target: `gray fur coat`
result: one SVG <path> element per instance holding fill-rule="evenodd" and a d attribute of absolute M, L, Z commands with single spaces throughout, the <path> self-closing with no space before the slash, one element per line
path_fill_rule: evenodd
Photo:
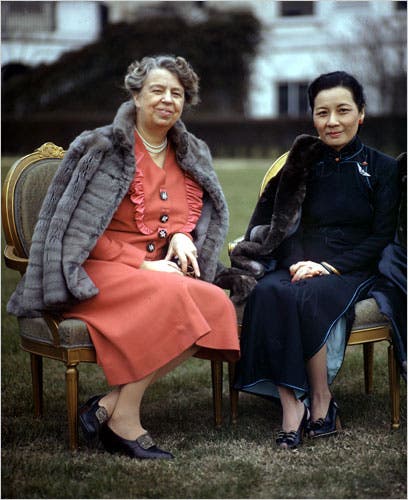
<path fill-rule="evenodd" d="M 127 101 L 119 108 L 112 124 L 80 134 L 71 144 L 55 175 L 44 200 L 34 232 L 27 271 L 8 302 L 7 311 L 15 316 L 38 316 L 42 310 L 64 310 L 77 301 L 85 300 L 97 294 L 98 290 L 83 268 L 83 264 L 111 219 L 128 190 L 135 173 L 134 138 L 134 127 L 136 110 L 133 101 Z M 210 152 L 205 143 L 188 132 L 182 122 L 178 121 L 169 132 L 169 138 L 175 148 L 177 159 L 182 169 L 189 173 L 204 190 L 202 213 L 193 235 L 197 250 L 202 280 L 213 282 L 217 270 L 219 254 L 228 230 L 228 210 L 222 190 L 212 164 Z"/>

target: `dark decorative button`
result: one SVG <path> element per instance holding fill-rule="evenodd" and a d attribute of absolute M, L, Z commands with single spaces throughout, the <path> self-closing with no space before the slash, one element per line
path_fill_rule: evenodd
<path fill-rule="evenodd" d="M 165 229 L 160 229 L 158 233 L 159 237 L 163 239 L 164 238 L 166 238 L 168 233 L 167 232 Z"/>
<path fill-rule="evenodd" d="M 164 201 L 168 199 L 168 193 L 165 191 L 161 191 L 160 194 L 160 198 Z"/>
<path fill-rule="evenodd" d="M 146 245 L 147 252 L 151 253 L 155 250 L 155 246 L 153 242 L 151 242 Z"/>
<path fill-rule="evenodd" d="M 163 214 L 162 216 L 161 214 L 160 221 L 160 222 L 165 223 L 169 220 L 169 216 L 167 214 Z"/>

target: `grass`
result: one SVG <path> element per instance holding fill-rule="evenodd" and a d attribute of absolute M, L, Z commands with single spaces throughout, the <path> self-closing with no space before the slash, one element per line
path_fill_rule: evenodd
<path fill-rule="evenodd" d="M 143 406 L 143 420 L 160 446 L 173 452 L 177 458 L 170 462 L 140 462 L 87 449 L 81 437 L 79 452 L 71 453 L 67 450 L 67 433 L 65 409 L 64 366 L 51 360 L 44 360 L 44 381 L 45 413 L 42 419 L 33 418 L 29 357 L 20 349 L 16 320 L 5 313 L 5 304 L 18 279 L 17 273 L 2 266 L 2 498 L 406 498 L 406 385 L 402 382 L 401 430 L 390 432 L 390 418 L 386 345 L 376 344 L 374 387 L 372 395 L 364 394 L 362 347 L 348 348 L 344 364 L 332 387 L 342 410 L 343 434 L 320 441 L 307 441 L 296 453 L 275 450 L 274 435 L 280 425 L 280 409 L 278 404 L 246 394 L 240 396 L 238 424 L 231 426 L 228 421 L 228 395 L 224 396 L 224 425 L 219 431 L 213 428 L 209 361 L 191 359 L 152 387 L 146 394 Z M 230 240 L 243 233 L 256 198 L 260 182 L 269 165 L 267 160 L 219 160 L 215 164 L 231 210 Z M 96 365 L 82 364 L 80 368 L 80 401 L 107 389 L 102 372 Z M 221 259 L 227 263 L 227 251 L 225 246 Z M 4 158 L 3 166 L 6 170 L 11 161 Z"/>

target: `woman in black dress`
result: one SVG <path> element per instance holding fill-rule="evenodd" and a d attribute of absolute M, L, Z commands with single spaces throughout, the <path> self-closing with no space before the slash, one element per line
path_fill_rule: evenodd
<path fill-rule="evenodd" d="M 282 427 L 276 440 L 280 448 L 293 448 L 301 444 L 304 431 L 315 437 L 333 434 L 339 428 L 338 407 L 329 387 L 342 362 L 347 339 L 353 319 L 354 304 L 371 284 L 383 249 L 393 238 L 399 190 L 397 164 L 394 159 L 362 144 L 357 134 L 365 114 L 365 101 L 362 87 L 355 78 L 344 72 L 335 72 L 320 76 L 310 84 L 308 92 L 315 127 L 319 137 L 301 136 L 297 138 L 281 171 L 269 182 L 257 204 L 244 239 L 233 251 L 231 257 L 233 266 L 249 271 L 259 280 L 250 295 L 245 308 L 241 340 L 242 357 L 237 366 L 236 388 L 255 394 L 280 397 L 283 412 Z"/>

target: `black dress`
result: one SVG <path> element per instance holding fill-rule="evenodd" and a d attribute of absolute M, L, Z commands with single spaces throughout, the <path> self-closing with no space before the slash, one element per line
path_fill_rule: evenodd
<path fill-rule="evenodd" d="M 241 358 L 237 366 L 235 388 L 257 394 L 277 396 L 276 384 L 293 388 L 299 397 L 309 391 L 305 363 L 328 342 L 328 378 L 330 384 L 341 365 L 354 313 L 353 304 L 361 298 L 372 282 L 381 251 L 393 236 L 398 198 L 398 174 L 396 162 L 391 158 L 363 145 L 357 137 L 339 152 L 325 146 L 321 160 L 315 163 L 308 176 L 301 220 L 297 231 L 281 245 L 276 256 L 279 265 L 262 277 L 248 299 L 244 313 L 241 340 Z M 326 261 L 340 271 L 341 275 L 324 275 L 291 283 L 288 267 L 299 260 Z"/>

